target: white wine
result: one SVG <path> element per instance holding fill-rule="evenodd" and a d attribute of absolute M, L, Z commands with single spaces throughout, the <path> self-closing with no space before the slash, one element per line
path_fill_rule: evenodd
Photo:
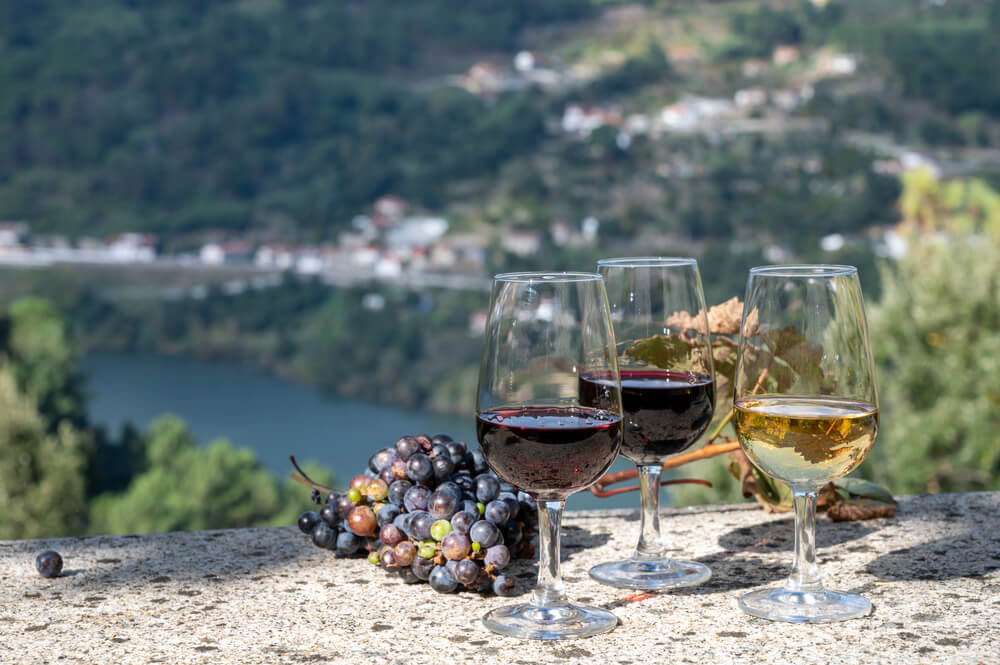
<path fill-rule="evenodd" d="M 878 409 L 874 403 L 827 396 L 765 395 L 735 401 L 734 423 L 742 448 L 752 462 L 764 472 L 796 488 L 813 488 L 849 473 L 863 461 L 872 447 L 878 429 Z"/>

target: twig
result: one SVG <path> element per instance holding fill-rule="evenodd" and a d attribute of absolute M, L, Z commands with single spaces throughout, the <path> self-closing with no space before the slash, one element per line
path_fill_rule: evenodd
<path fill-rule="evenodd" d="M 716 456 L 739 449 L 739 443 L 734 440 L 727 440 L 723 442 L 707 445 L 697 450 L 682 454 L 667 460 L 662 465 L 664 469 L 677 467 L 691 462 Z M 639 488 L 635 486 L 610 491 L 611 493 L 606 493 L 605 487 L 638 477 L 638 469 L 631 469 L 623 471 L 607 474 L 597 481 L 589 490 L 597 496 L 602 497 L 628 491 L 634 491 Z M 690 482 L 712 486 L 706 481 L 691 479 L 666 480 L 660 485 L 680 482 Z"/>
<path fill-rule="evenodd" d="M 610 490 L 604 490 L 603 487 L 611 483 L 601 484 L 605 477 L 591 488 L 591 492 L 597 497 L 604 498 L 627 492 L 635 491 L 639 489 L 639 485 L 621 488 L 617 488 Z M 660 486 L 676 484 L 698 484 L 712 488 L 712 484 L 708 481 L 700 479 L 684 478 L 686 479 L 672 479 L 660 482 Z M 633 469 L 631 477 L 635 477 L 636 473 Z M 612 476 L 618 474 L 608 474 Z M 600 485 L 600 489 L 595 489 Z"/>
<path fill-rule="evenodd" d="M 288 456 L 293 466 L 298 472 L 298 474 L 292 473 L 289 477 L 293 480 L 310 487 L 326 493 L 336 492 L 340 491 L 319 484 L 312 480 L 301 468 L 293 456 Z"/>

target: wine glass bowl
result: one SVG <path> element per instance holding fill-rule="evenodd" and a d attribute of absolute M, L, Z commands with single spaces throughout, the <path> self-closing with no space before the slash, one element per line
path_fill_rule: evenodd
<path fill-rule="evenodd" d="M 477 397 L 477 436 L 485 458 L 499 477 L 536 498 L 539 512 L 539 579 L 529 603 L 498 608 L 483 617 L 484 624 L 493 632 L 522 638 L 561 639 L 589 636 L 610 630 L 617 625 L 617 616 L 603 609 L 571 605 L 564 593 L 559 571 L 559 525 L 566 497 L 595 483 L 610 468 L 621 446 L 622 412 L 615 346 L 603 281 L 597 273 L 510 273 L 494 277 Z M 579 378 L 590 373 L 608 378 L 586 402 L 580 399 Z"/>
<path fill-rule="evenodd" d="M 756 468 L 790 486 L 796 516 L 795 563 L 784 588 L 751 592 L 740 599 L 739 606 L 751 615 L 773 620 L 820 623 L 855 618 L 869 613 L 872 605 L 860 595 L 824 590 L 815 560 L 814 526 L 817 490 L 829 482 L 850 473 L 865 459 L 875 440 L 879 418 L 872 357 L 857 271 L 853 266 L 803 265 L 795 266 L 767 266 L 751 269 L 747 285 L 734 386 L 734 426 L 742 449 Z"/>
<path fill-rule="evenodd" d="M 642 508 L 639 543 L 629 559 L 600 564 L 589 571 L 591 576 L 602 583 L 621 588 L 658 590 L 699 584 L 710 578 L 711 570 L 701 563 L 676 561 L 667 555 L 659 530 L 659 490 L 663 461 L 692 447 L 700 439 L 712 420 L 715 402 L 713 362 L 704 297 L 696 260 L 688 258 L 643 257 L 601 260 L 597 267 L 605 280 L 616 338 L 624 420 L 622 455 L 638 465 Z M 588 402 L 608 380 L 605 376 L 581 373 L 581 394 Z"/>

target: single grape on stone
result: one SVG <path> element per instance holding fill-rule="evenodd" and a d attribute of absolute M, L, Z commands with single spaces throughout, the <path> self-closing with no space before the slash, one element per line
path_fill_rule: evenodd
<path fill-rule="evenodd" d="M 63 560 L 60 554 L 53 550 L 45 550 L 37 555 L 35 562 L 37 572 L 43 577 L 48 578 L 53 578 L 59 575 L 63 567 Z"/>

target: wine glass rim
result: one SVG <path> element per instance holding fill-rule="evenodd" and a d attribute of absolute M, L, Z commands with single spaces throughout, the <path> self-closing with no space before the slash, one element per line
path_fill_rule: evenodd
<path fill-rule="evenodd" d="M 639 256 L 641 257 L 622 257 L 598 260 L 598 267 L 663 267 L 696 265 L 697 261 L 695 258 L 685 257 Z"/>
<path fill-rule="evenodd" d="M 847 276 L 858 274 L 856 266 L 833 264 L 789 264 L 787 265 L 767 265 L 750 268 L 750 274 L 754 276 L 795 277 L 824 277 Z"/>
<path fill-rule="evenodd" d="M 600 281 L 602 278 L 598 273 L 578 272 L 517 272 L 496 274 L 493 281 L 502 282 L 511 282 L 524 283 L 545 282 L 550 283 L 573 282 Z"/>

